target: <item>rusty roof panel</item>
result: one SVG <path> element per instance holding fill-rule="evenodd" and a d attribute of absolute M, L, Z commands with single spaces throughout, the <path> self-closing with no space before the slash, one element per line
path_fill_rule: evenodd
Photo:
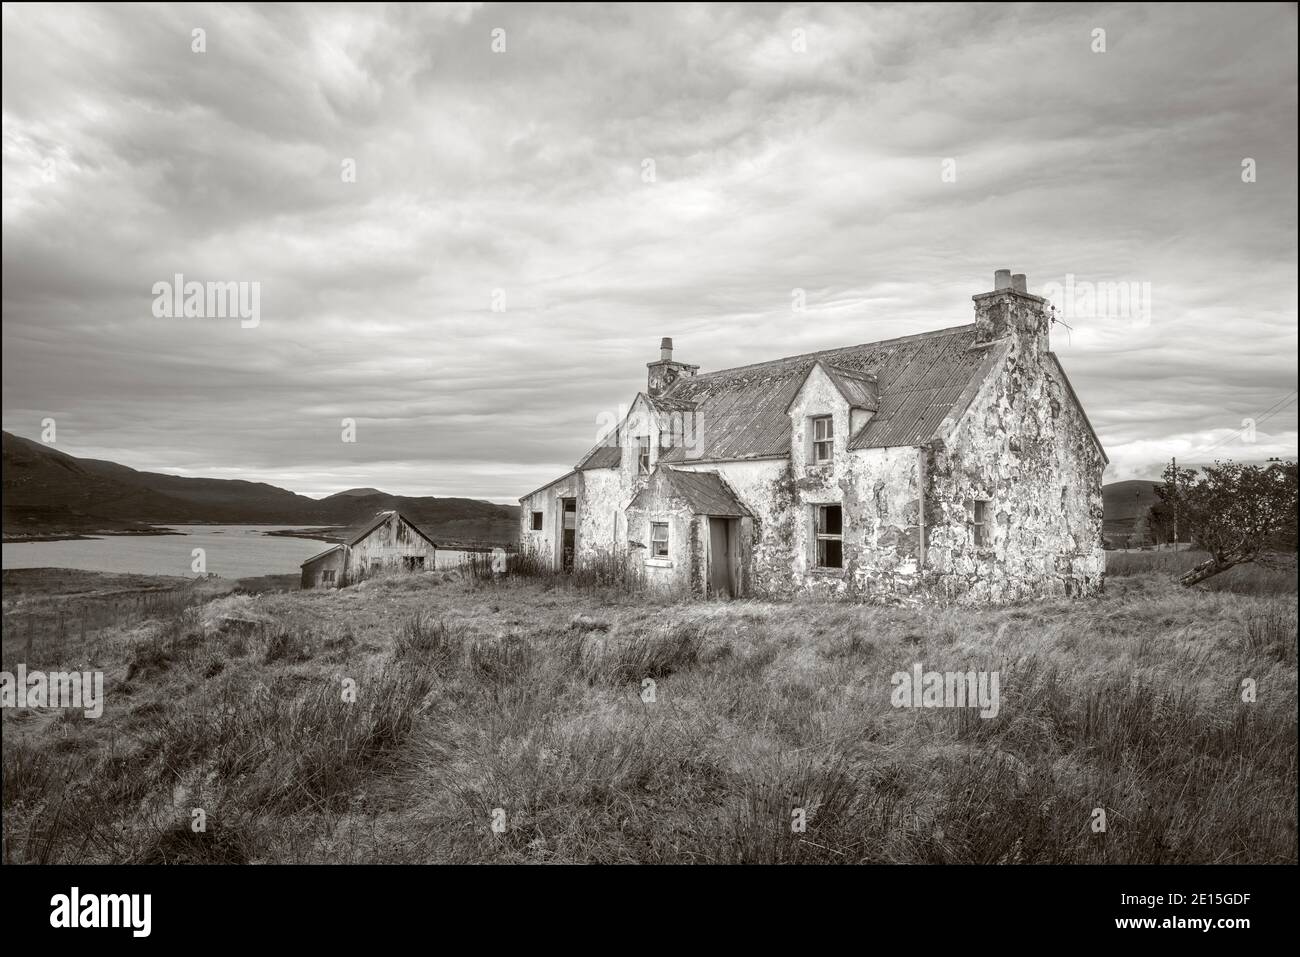
<path fill-rule="evenodd" d="M 988 348 L 975 347 L 975 326 L 970 324 L 900 338 L 816 352 L 678 379 L 666 395 L 649 401 L 662 410 L 695 409 L 695 442 L 661 451 L 659 461 L 665 463 L 788 456 L 791 430 L 787 409 L 815 362 L 822 361 L 850 402 L 875 403 L 876 410 L 862 430 L 850 440 L 850 449 L 919 445 L 929 440 L 958 403 L 965 402 L 984 374 Z M 622 454 L 615 448 L 597 446 L 577 467 L 582 469 L 618 466 Z M 869 383 L 874 376 L 874 395 Z"/>

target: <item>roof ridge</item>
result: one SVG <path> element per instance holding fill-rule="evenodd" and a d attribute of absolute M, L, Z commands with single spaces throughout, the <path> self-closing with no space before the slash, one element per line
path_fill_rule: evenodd
<path fill-rule="evenodd" d="M 385 509 L 377 512 L 373 519 L 363 526 L 356 524 L 349 526 L 345 533 L 349 533 L 352 529 L 360 527 L 364 530 L 351 535 L 345 542 L 349 547 L 357 544 L 368 536 L 391 516 L 395 516 L 402 522 L 409 526 L 424 540 L 436 548 L 437 544 L 410 518 L 402 513 L 399 509 Z"/>
<path fill-rule="evenodd" d="M 674 386 L 665 395 L 670 396 L 679 385 L 727 373 L 776 365 L 801 360 L 811 360 L 822 356 L 875 346 L 880 346 L 914 340 L 952 335 L 960 331 L 974 328 L 974 322 L 966 324 L 902 336 L 803 353 L 771 360 L 715 370 L 678 379 Z"/>

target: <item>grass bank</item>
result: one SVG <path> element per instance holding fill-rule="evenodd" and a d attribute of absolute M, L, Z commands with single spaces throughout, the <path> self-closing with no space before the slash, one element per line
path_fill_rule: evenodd
<path fill-rule="evenodd" d="M 482 581 L 464 574 L 434 573 L 379 579 L 337 592 L 230 593 L 96 625 L 35 651 L 41 666 L 104 670 L 107 704 L 99 720 L 71 712 L 5 709 L 3 754 L 4 852 L 6 861 L 263 862 L 1296 862 L 1296 604 L 1294 576 L 1242 568 L 1189 592 L 1173 579 L 1194 556 L 1139 553 L 1114 556 L 1106 596 L 998 609 L 890 608 L 835 603 L 697 602 L 647 597 L 630 588 L 550 577 Z M 967 709 L 892 708 L 890 676 L 916 663 L 935 671 L 997 671 L 1002 702 L 994 719 Z M 1256 687 L 1254 701 L 1242 700 L 1246 678 Z"/>

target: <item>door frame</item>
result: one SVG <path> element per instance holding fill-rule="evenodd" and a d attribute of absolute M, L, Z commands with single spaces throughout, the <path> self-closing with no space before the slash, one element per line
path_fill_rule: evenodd
<path fill-rule="evenodd" d="M 705 516 L 708 524 L 708 533 L 706 537 L 705 589 L 706 597 L 724 597 L 714 586 L 715 557 L 713 544 L 714 538 L 713 531 L 714 523 L 719 523 L 726 545 L 725 559 L 726 563 L 727 598 L 732 599 L 741 597 L 740 580 L 740 519 L 734 516 Z"/>
<path fill-rule="evenodd" d="M 558 500 L 558 517 L 556 543 L 555 566 L 557 570 L 566 571 L 571 571 L 576 563 L 578 517 L 578 496 L 560 496 Z M 573 546 L 570 560 L 566 567 L 565 554 L 565 537 L 568 530 L 565 526 L 565 516 L 570 513 L 564 508 L 568 501 L 573 501 Z"/>

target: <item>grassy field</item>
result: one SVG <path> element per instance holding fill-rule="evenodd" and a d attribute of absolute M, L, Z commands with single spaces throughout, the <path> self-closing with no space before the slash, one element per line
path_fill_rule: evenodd
<path fill-rule="evenodd" d="M 103 670 L 107 705 L 96 721 L 75 712 L 5 709 L 2 747 L 5 861 L 248 862 L 1296 862 L 1296 583 L 1293 575 L 1243 567 L 1189 592 L 1172 583 L 1194 553 L 1113 554 L 1105 597 L 994 609 L 877 607 L 846 604 L 658 601 L 629 590 L 552 578 L 481 581 L 457 572 L 399 576 L 336 592 L 199 593 L 189 583 L 163 583 L 169 596 L 59 631 L 37 628 L 29 653 L 22 624 L 78 605 L 53 582 L 5 582 L 5 664 Z M 995 719 L 967 709 L 895 709 L 890 676 L 918 662 L 928 670 L 997 670 L 1002 704 Z M 1242 701 L 1242 679 L 1256 683 L 1256 700 Z M 807 828 L 791 828 L 798 808 Z"/>

